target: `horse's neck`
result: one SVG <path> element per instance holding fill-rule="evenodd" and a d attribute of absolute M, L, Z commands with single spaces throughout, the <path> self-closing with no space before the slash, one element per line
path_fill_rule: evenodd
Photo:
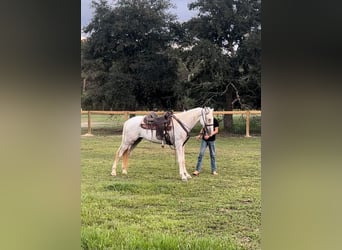
<path fill-rule="evenodd" d="M 199 120 L 201 115 L 201 108 L 196 108 L 185 112 L 176 114 L 177 118 L 178 118 L 191 130 L 196 124 Z"/>

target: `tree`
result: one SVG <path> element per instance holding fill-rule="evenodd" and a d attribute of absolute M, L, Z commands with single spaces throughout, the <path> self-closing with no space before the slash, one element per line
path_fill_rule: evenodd
<path fill-rule="evenodd" d="M 240 76 L 238 81 L 240 88 L 239 92 L 241 97 L 241 102 L 249 108 L 253 108 L 260 109 L 261 107 L 261 30 L 258 29 L 256 32 L 250 33 L 248 37 L 246 37 L 245 42 L 241 45 L 239 53 L 239 63 L 238 61 Z"/>
<path fill-rule="evenodd" d="M 167 11 L 171 6 L 170 1 L 164 0 L 120 0 L 112 7 L 104 0 L 92 3 L 95 14 L 90 24 L 83 31 L 89 34 L 89 38 L 82 44 L 81 56 L 82 72 L 82 79 L 86 79 L 86 88 L 82 95 L 82 107 L 86 106 L 96 109 L 186 109 L 201 105 L 210 105 L 217 109 L 249 108 L 260 107 L 260 56 L 261 52 L 260 43 L 260 1 L 254 0 L 231 0 L 223 1 L 215 0 L 211 1 L 199 0 L 189 5 L 191 9 L 199 8 L 199 15 L 186 23 L 180 24 Z M 225 116 L 224 125 L 227 130 L 231 130 L 233 125 L 231 116 Z"/>
<path fill-rule="evenodd" d="M 104 73 L 102 78 L 94 79 L 92 84 L 97 92 L 98 101 L 103 101 L 108 109 L 137 109 L 170 108 L 174 106 L 173 86 L 177 77 L 177 61 L 167 52 L 172 40 L 171 31 L 175 17 L 167 12 L 171 5 L 168 0 L 119 0 L 114 7 L 110 7 L 105 0 L 92 3 L 96 13 L 90 24 L 83 31 L 90 34 L 84 53 L 85 65 L 101 64 L 99 71 Z M 83 66 L 88 73 L 90 67 Z"/>
<path fill-rule="evenodd" d="M 190 52 L 185 49 L 185 59 L 188 65 L 191 78 L 192 87 L 195 95 L 203 97 L 199 101 L 210 103 L 217 107 L 222 107 L 226 110 L 232 110 L 234 102 L 239 96 L 237 92 L 245 93 L 253 92 L 253 98 L 260 96 L 260 31 L 261 27 L 260 20 L 260 6 L 261 2 L 258 0 L 214 0 L 210 1 L 204 0 L 198 0 L 190 4 L 190 9 L 199 9 L 199 15 L 186 23 L 185 28 L 188 35 L 188 39 L 184 40 L 183 47 L 192 48 Z M 231 114 L 224 117 L 224 126 L 226 130 L 231 130 L 233 126 L 233 122 Z"/>

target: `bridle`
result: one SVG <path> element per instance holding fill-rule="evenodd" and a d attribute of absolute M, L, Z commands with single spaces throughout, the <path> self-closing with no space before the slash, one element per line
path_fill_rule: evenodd
<path fill-rule="evenodd" d="M 186 133 L 186 138 L 184 142 L 183 143 L 183 147 L 188 140 L 189 140 L 190 136 L 190 132 L 189 130 L 184 123 L 179 120 L 173 113 L 171 116 L 181 127 Z M 204 129 L 207 134 L 208 134 L 208 130 L 207 127 L 215 125 L 213 123 L 211 124 L 207 124 L 206 121 L 205 117 L 208 112 L 206 112 L 207 107 L 204 108 L 203 107 L 201 111 L 201 115 L 204 125 L 203 129 Z M 172 126 L 174 129 L 173 120 L 172 122 Z M 175 136 L 174 132 L 173 135 Z"/>
<path fill-rule="evenodd" d="M 203 129 L 205 130 L 206 134 L 209 134 L 208 131 L 207 127 L 215 125 L 213 123 L 211 124 L 207 124 L 206 121 L 205 116 L 207 113 L 206 111 L 207 107 L 204 108 L 202 108 L 201 113 L 202 119 L 204 124 Z"/>

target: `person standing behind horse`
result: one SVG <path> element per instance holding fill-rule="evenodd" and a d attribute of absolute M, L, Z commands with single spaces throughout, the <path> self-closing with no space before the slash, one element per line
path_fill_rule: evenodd
<path fill-rule="evenodd" d="M 200 132 L 200 134 L 195 138 L 198 140 L 202 137 L 199 155 L 198 154 L 198 159 L 196 167 L 196 169 L 193 173 L 193 175 L 198 176 L 201 170 L 202 166 L 202 161 L 206 148 L 209 147 L 210 156 L 211 168 L 211 172 L 213 175 L 217 175 L 216 159 L 216 155 L 215 144 L 216 136 L 214 135 L 218 134 L 219 126 L 218 120 L 214 117 L 214 128 L 213 132 L 209 135 L 207 134 L 205 129 L 203 127 Z"/>

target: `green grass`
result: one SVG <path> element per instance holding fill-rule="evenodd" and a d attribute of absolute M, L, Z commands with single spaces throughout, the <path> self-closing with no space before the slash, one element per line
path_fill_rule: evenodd
<path fill-rule="evenodd" d="M 81 221 L 82 225 L 81 236 L 82 249 L 226 249 L 260 249 L 260 223 L 261 215 L 260 192 L 261 179 L 260 174 L 260 137 L 247 138 L 218 136 L 216 141 L 218 176 L 211 176 L 210 171 L 210 163 L 208 150 L 204 158 L 202 173 L 187 182 L 182 182 L 179 176 L 174 151 L 167 147 L 162 149 L 159 144 L 154 144 L 143 140 L 131 154 L 127 176 L 121 174 L 121 161 L 117 170 L 118 176 L 114 177 L 110 176 L 114 155 L 121 141 L 121 135 L 108 136 L 81 137 Z M 192 137 L 186 145 L 186 162 L 188 172 L 193 171 L 196 163 L 199 149 L 199 142 Z"/>
<path fill-rule="evenodd" d="M 234 134 L 245 135 L 246 131 L 246 116 L 244 115 L 234 115 L 233 118 L 233 124 L 234 124 L 232 133 Z M 251 115 L 250 118 L 250 134 L 253 135 L 260 135 L 261 133 L 261 116 L 259 115 Z"/>

